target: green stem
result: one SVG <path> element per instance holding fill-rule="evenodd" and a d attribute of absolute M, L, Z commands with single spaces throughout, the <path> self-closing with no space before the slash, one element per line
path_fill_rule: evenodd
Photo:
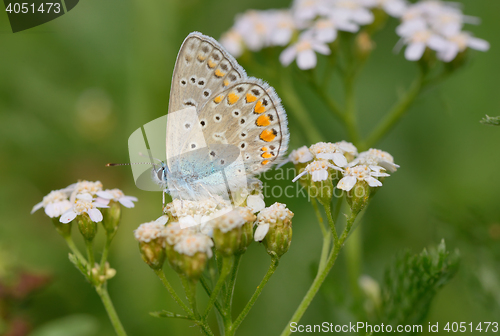
<path fill-rule="evenodd" d="M 424 75 L 421 71 L 418 76 L 412 84 L 404 96 L 397 102 L 386 116 L 370 135 L 366 141 L 364 150 L 375 145 L 390 131 L 391 131 L 399 120 L 407 111 L 419 95 L 424 85 Z"/>
<path fill-rule="evenodd" d="M 211 297 L 212 293 L 211 289 L 210 289 L 206 279 L 202 276 L 200 280 L 201 280 L 201 283 L 208 296 Z M 221 315 L 223 315 L 223 311 L 222 307 L 218 301 L 216 300 L 214 303 L 215 306 L 218 311 Z"/>
<path fill-rule="evenodd" d="M 189 279 L 185 276 L 181 275 L 181 279 L 186 295 L 187 298 L 193 312 L 193 314 L 196 320 L 200 320 L 200 315 L 197 309 L 196 300 L 196 282 L 190 279 Z"/>
<path fill-rule="evenodd" d="M 207 307 L 201 318 L 204 320 L 206 319 L 218 296 L 223 285 L 224 285 L 225 281 L 231 270 L 233 261 L 232 257 L 223 257 L 222 264 L 222 268 L 220 273 L 219 278 L 213 290 Z M 223 315 L 226 316 L 226 314 Z"/>
<path fill-rule="evenodd" d="M 257 287 L 254 293 L 249 301 L 230 328 L 226 336 L 233 336 L 236 330 L 245 318 L 261 293 L 264 287 L 267 283 L 270 278 L 274 273 L 279 263 L 279 259 L 276 255 L 272 257 L 271 263 L 267 272 L 264 277 L 260 283 Z"/>
<path fill-rule="evenodd" d="M 332 234 L 334 239 L 334 243 L 336 243 L 338 241 L 338 237 L 335 225 L 335 222 L 332 216 L 331 209 L 331 203 L 327 203 L 324 207 L 327 217 Z"/>
<path fill-rule="evenodd" d="M 299 305 L 291 319 L 283 331 L 282 330 L 281 336 L 286 336 L 291 334 L 291 330 L 289 327 L 293 322 L 298 323 L 319 290 L 322 284 L 326 278 L 334 264 L 343 245 L 348 236 L 349 232 L 351 229 L 355 219 L 355 216 L 351 215 L 347 220 L 347 224 L 342 234 L 338 240 L 334 245 L 334 247 L 327 261 L 325 268 L 318 273 L 308 291 Z"/>
<path fill-rule="evenodd" d="M 91 274 L 92 270 L 95 266 L 95 258 L 93 250 L 93 241 L 85 240 L 86 247 L 88 259 L 88 263 L 90 275 Z"/>
<path fill-rule="evenodd" d="M 319 209 L 318 204 L 315 198 L 311 198 L 311 203 L 315 211 L 315 213 L 317 217 L 323 237 L 323 243 L 322 250 L 320 258 L 319 267 L 317 268 L 321 269 L 323 268 L 326 262 L 328 255 L 328 251 L 330 250 L 331 234 L 325 229 L 323 218 Z"/>
<path fill-rule="evenodd" d="M 225 294 L 225 298 L 224 305 L 226 309 L 228 315 L 231 316 L 232 306 L 232 302 L 236 280 L 238 270 L 240 262 L 242 256 L 243 255 L 239 254 L 235 256 L 234 261 L 228 281 L 227 287 L 228 289 L 227 293 Z"/>
<path fill-rule="evenodd" d="M 155 269 L 154 271 L 155 273 L 158 277 L 171 296 L 191 318 L 193 317 L 193 313 L 189 307 L 185 304 L 177 294 L 167 279 L 162 269 Z"/>
<path fill-rule="evenodd" d="M 123 327 L 114 307 L 106 287 L 105 285 L 103 286 L 99 286 L 95 287 L 96 291 L 100 297 L 102 302 L 104 306 L 117 335 L 121 336 L 125 336 L 127 335 Z"/>
<path fill-rule="evenodd" d="M 113 238 L 112 236 L 106 235 L 106 241 L 103 250 L 100 263 L 100 268 L 101 272 L 104 272 L 105 268 L 105 266 L 109 253 L 111 242 Z"/>
<path fill-rule="evenodd" d="M 67 235 L 69 236 L 64 236 L 64 238 L 66 241 L 68 246 L 72 252 L 80 261 L 83 265 L 87 265 L 87 261 L 73 241 L 71 236 Z"/>

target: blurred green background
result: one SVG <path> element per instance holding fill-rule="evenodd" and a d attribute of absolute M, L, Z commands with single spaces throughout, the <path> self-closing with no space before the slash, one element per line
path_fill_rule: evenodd
<path fill-rule="evenodd" d="M 135 129 L 167 112 L 171 76 L 178 48 L 187 34 L 196 30 L 217 38 L 232 25 L 236 14 L 250 8 L 263 9 L 288 7 L 289 1 L 255 0 L 251 1 L 203 0 L 164 1 L 114 0 L 82 0 L 71 12 L 47 24 L 14 34 L 10 30 L 5 11 L 0 14 L 0 245 L 12 255 L 0 257 L 35 272 L 52 275 L 52 283 L 21 307 L 35 328 L 71 315 L 87 327 L 81 335 L 114 335 L 97 295 L 67 259 L 68 249 L 48 218 L 40 211 L 30 216 L 30 209 L 50 191 L 64 187 L 80 179 L 101 180 L 106 188 L 117 187 L 140 199 L 134 209 L 125 209 L 121 228 L 113 244 L 110 261 L 119 274 L 109 282 L 110 293 L 129 335 L 196 335 L 200 332 L 188 322 L 152 318 L 147 312 L 163 309 L 179 311 L 155 276 L 142 261 L 132 231 L 141 223 L 155 219 L 161 214 L 161 194 L 136 189 L 129 167 L 105 168 L 107 162 L 128 162 L 127 138 Z M 399 251 L 408 247 L 414 254 L 444 238 L 450 250 L 459 249 L 463 259 L 459 273 L 435 298 L 428 319 L 431 323 L 500 321 L 500 151 L 500 128 L 483 126 L 478 122 L 485 114 L 500 115 L 500 50 L 499 0 L 462 0 L 466 14 L 482 17 L 482 25 L 466 27 L 492 44 L 488 53 L 471 53 L 471 63 L 438 88 L 423 95 L 396 129 L 378 147 L 391 153 L 402 168 L 385 182 L 363 218 L 363 272 L 380 281 L 385 268 Z M 293 244 L 239 331 L 239 335 L 276 335 L 283 329 L 312 281 L 314 266 L 319 257 L 321 236 L 311 207 L 304 198 L 265 200 L 268 205 L 276 201 L 284 202 L 295 213 Z M 394 30 L 397 21 L 391 20 L 386 28 L 375 37 L 376 48 L 361 77 L 357 92 L 361 128 L 366 133 L 392 104 L 400 90 L 408 86 L 416 72 L 416 66 L 391 51 L 397 40 Z M 302 321 L 305 325 L 320 322 L 344 323 L 356 320 L 341 306 L 347 287 L 344 252 Z M 235 293 L 235 312 L 241 310 L 267 269 L 270 260 L 261 246 L 254 244 L 244 256 Z M 306 107 L 328 141 L 338 141 L 346 137 L 337 123 L 311 93 Z M 291 149 L 304 145 L 297 122 L 290 116 Z M 179 287 L 176 275 L 168 269 L 168 276 Z M 340 90 L 335 83 L 331 92 Z M 284 186 L 292 181 L 279 181 Z"/>

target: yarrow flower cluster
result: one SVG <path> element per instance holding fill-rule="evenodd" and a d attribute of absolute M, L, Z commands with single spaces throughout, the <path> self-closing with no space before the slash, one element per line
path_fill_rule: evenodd
<path fill-rule="evenodd" d="M 267 47 L 285 47 L 280 56 L 281 63 L 286 67 L 296 59 L 298 67 L 303 70 L 314 68 L 317 63 L 316 53 L 328 55 L 332 52 L 330 43 L 336 41 L 339 31 L 358 33 L 363 26 L 375 24 L 376 15 L 384 13 L 402 20 L 402 24 L 397 28 L 397 33 L 402 39 L 400 45 L 407 44 L 405 55 L 408 60 L 419 60 L 427 47 L 438 52 L 438 58 L 446 62 L 453 60 L 458 53 L 470 48 L 484 51 L 488 50 L 489 45 L 486 41 L 473 37 L 471 33 L 462 31 L 463 23 L 478 23 L 477 19 L 463 14 L 457 4 L 435 0 L 422 0 L 414 5 L 405 0 L 294 0 L 290 9 L 250 10 L 237 16 L 233 27 L 221 36 L 220 42 L 235 57 L 241 56 L 246 49 L 255 52 Z"/>
<path fill-rule="evenodd" d="M 482 39 L 473 37 L 472 33 L 462 30 L 465 23 L 473 24 L 477 24 L 481 21 L 477 18 L 464 15 L 458 4 L 456 3 L 433 0 L 428 0 L 409 5 L 401 17 L 401 23 L 397 28 L 396 32 L 401 38 L 401 42 L 406 45 L 405 56 L 408 60 L 415 61 L 421 59 L 427 47 L 428 48 L 437 52 L 437 58 L 445 62 L 449 62 L 456 58 L 458 54 L 470 48 L 486 52 L 489 48 L 489 43 Z"/>
<path fill-rule="evenodd" d="M 94 182 L 82 180 L 63 189 L 52 191 L 42 199 L 43 201 L 35 205 L 32 210 L 33 213 L 43 207 L 47 215 L 52 218 L 59 218 L 60 223 L 68 223 L 74 220 L 77 216 L 85 214 L 94 222 L 100 222 L 104 219 L 101 211 L 97 208 L 108 208 L 111 201 L 116 201 L 129 208 L 134 207 L 134 202 L 138 199 L 131 196 L 126 196 L 120 189 L 102 190 L 102 183 L 99 181 Z"/>
<path fill-rule="evenodd" d="M 400 166 L 395 164 L 393 158 L 389 153 L 376 149 L 372 149 L 358 154 L 356 147 L 351 143 L 342 141 L 335 143 L 329 143 L 321 142 L 312 145 L 308 148 L 304 146 L 295 151 L 290 154 L 289 159 L 301 170 L 297 176 L 293 179 L 294 182 L 303 176 L 309 175 L 312 182 L 318 182 L 325 181 L 331 178 L 331 172 L 334 170 L 340 172 L 342 176 L 335 187 L 349 192 L 358 181 L 364 181 L 371 187 L 378 187 L 383 185 L 380 179 L 389 176 L 388 172 L 395 172 Z M 305 167 L 297 165 L 302 164 L 308 163 Z"/>

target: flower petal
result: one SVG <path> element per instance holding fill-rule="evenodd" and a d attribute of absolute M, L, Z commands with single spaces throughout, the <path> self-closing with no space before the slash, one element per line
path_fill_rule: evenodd
<path fill-rule="evenodd" d="M 128 208 L 133 208 L 134 206 L 134 204 L 131 199 L 127 198 L 127 196 L 123 196 L 125 197 L 121 197 L 118 201 L 124 206 Z"/>
<path fill-rule="evenodd" d="M 95 194 L 98 196 L 102 198 L 110 200 L 113 199 L 113 195 L 107 191 L 99 191 Z"/>
<path fill-rule="evenodd" d="M 160 216 L 157 220 L 156 218 L 156 222 L 158 222 L 162 224 L 163 225 L 164 225 L 168 222 L 169 218 L 167 215 L 164 215 Z"/>
<path fill-rule="evenodd" d="M 426 47 L 425 43 L 420 42 L 418 43 L 410 43 L 407 47 L 405 51 L 405 57 L 406 59 L 411 61 L 415 61 L 419 60 L 422 56 L 426 48 Z"/>
<path fill-rule="evenodd" d="M 292 63 L 295 58 L 297 53 L 295 47 L 293 46 L 289 46 L 291 47 L 286 48 L 280 55 L 279 59 L 283 66 L 287 66 Z"/>
<path fill-rule="evenodd" d="M 37 204 L 32 208 L 31 213 L 32 214 L 36 211 L 43 207 L 43 201 Z"/>
<path fill-rule="evenodd" d="M 311 69 L 315 67 L 317 62 L 317 58 L 315 52 L 310 49 L 299 52 L 297 55 L 297 65 L 300 69 L 305 70 Z"/>
<path fill-rule="evenodd" d="M 71 210 L 61 215 L 60 220 L 61 223 L 68 223 L 75 219 L 77 215 L 74 211 Z"/>
<path fill-rule="evenodd" d="M 328 171 L 327 169 L 323 169 L 321 170 L 317 170 L 312 172 L 311 175 L 311 180 L 315 182 L 323 181 L 328 179 Z"/>
<path fill-rule="evenodd" d="M 473 37 L 469 37 L 468 42 L 469 43 L 467 43 L 470 48 L 475 49 L 481 51 L 488 51 L 490 47 L 490 43 L 485 40 L 479 38 Z"/>
<path fill-rule="evenodd" d="M 103 216 L 101 212 L 97 209 L 93 208 L 93 209 L 88 210 L 88 212 L 87 212 L 90 218 L 93 222 L 100 222 L 103 220 Z"/>
<path fill-rule="evenodd" d="M 365 180 L 371 188 L 372 187 L 378 187 L 382 186 L 382 183 L 378 180 L 373 177 L 367 177 Z"/>
<path fill-rule="evenodd" d="M 260 195 L 249 195 L 247 198 L 246 203 L 247 201 L 247 206 L 251 208 L 254 213 L 258 212 L 265 208 L 265 203 L 263 199 Z"/>
<path fill-rule="evenodd" d="M 343 154 L 339 153 L 333 153 L 332 158 L 332 159 L 335 164 L 336 165 L 340 167 L 345 167 L 347 164 L 348 163 L 347 160 Z"/>
<path fill-rule="evenodd" d="M 269 226 L 271 226 L 268 223 L 264 224 L 259 224 L 254 234 L 254 240 L 259 242 L 263 240 L 268 232 L 269 230 Z"/>
<path fill-rule="evenodd" d="M 349 191 L 353 188 L 357 181 L 356 177 L 352 176 L 347 176 L 343 178 L 342 178 L 337 185 L 337 188 L 340 189 L 347 191 Z"/>

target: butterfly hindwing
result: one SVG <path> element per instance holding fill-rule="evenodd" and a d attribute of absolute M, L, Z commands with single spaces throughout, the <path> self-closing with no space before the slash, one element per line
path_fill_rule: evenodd
<path fill-rule="evenodd" d="M 246 77 L 246 73 L 233 57 L 228 53 L 224 49 L 217 41 L 210 37 L 197 32 L 188 35 L 181 47 L 178 55 L 173 73 L 169 106 L 169 112 L 177 111 L 189 106 L 193 106 L 198 109 L 216 93 L 224 88 L 241 79 Z"/>

